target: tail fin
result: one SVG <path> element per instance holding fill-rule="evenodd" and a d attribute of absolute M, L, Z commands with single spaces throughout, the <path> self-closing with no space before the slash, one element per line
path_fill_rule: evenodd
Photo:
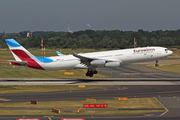
<path fill-rule="evenodd" d="M 44 69 L 38 62 L 44 61 L 44 58 L 42 61 L 41 58 L 37 57 L 33 55 L 27 50 L 16 41 L 13 39 L 7 39 L 5 40 L 8 46 L 16 61 L 10 61 L 10 64 L 16 65 L 25 66 L 37 69 L 41 69 L 44 70 Z M 45 59 L 46 61 L 46 58 Z"/>
<path fill-rule="evenodd" d="M 24 61 L 33 60 L 37 61 L 37 58 L 33 55 L 27 50 L 16 41 L 13 39 L 5 39 L 6 42 L 8 46 L 16 61 Z"/>

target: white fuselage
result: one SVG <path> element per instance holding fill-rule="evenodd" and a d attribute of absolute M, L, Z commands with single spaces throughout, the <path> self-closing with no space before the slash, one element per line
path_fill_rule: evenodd
<path fill-rule="evenodd" d="M 126 63 L 140 62 L 147 61 L 158 60 L 162 58 L 164 58 L 172 54 L 172 51 L 168 50 L 166 49 L 168 48 L 160 47 L 143 47 L 139 48 L 135 48 L 118 50 L 104 51 L 100 52 L 84 53 L 78 54 L 80 55 L 91 58 L 109 60 L 119 60 L 121 64 Z M 64 55 L 60 56 L 48 57 L 53 60 L 53 62 L 45 63 L 39 62 L 40 65 L 46 70 L 63 70 L 72 69 L 83 68 L 87 68 L 87 66 L 83 65 L 80 60 L 79 58 L 75 57 L 72 55 Z"/>

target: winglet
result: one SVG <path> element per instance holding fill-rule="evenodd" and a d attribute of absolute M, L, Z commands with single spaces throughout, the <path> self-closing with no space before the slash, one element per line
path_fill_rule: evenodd
<path fill-rule="evenodd" d="M 82 61 L 91 61 L 95 59 L 93 58 L 88 57 L 80 55 L 79 55 L 73 51 L 72 50 L 72 54 L 73 56 L 78 58 Z"/>
<path fill-rule="evenodd" d="M 78 58 L 79 58 L 79 55 L 77 54 L 73 51 L 72 50 L 72 55 Z"/>

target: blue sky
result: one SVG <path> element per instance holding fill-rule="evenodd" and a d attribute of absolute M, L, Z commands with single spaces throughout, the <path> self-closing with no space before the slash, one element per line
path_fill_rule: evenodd
<path fill-rule="evenodd" d="M 73 31 L 85 30 L 87 29 L 98 30 L 101 24 L 101 30 L 112 30 L 117 29 L 125 31 L 130 31 L 128 30 L 136 31 L 139 29 L 150 31 L 157 30 L 161 29 L 164 30 L 168 28 L 172 30 L 176 30 L 180 28 L 180 17 L 179 13 L 180 9 L 180 0 L 1 0 L 0 9 L 0 32 L 6 31 L 8 33 L 24 31 L 28 30 L 33 31 L 67 31 L 68 23 L 69 21 L 70 25 L 70 29 Z M 91 28 L 87 26 L 88 23 L 91 27 Z"/>

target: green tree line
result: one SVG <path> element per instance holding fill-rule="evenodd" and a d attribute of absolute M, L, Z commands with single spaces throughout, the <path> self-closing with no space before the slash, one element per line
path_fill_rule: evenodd
<path fill-rule="evenodd" d="M 144 31 L 141 29 L 137 31 L 130 31 L 110 30 L 96 30 L 98 31 L 91 30 L 79 31 L 71 33 L 65 32 L 56 32 L 50 31 L 46 32 L 42 31 L 33 32 L 32 34 L 32 38 L 26 38 L 26 31 L 21 32 L 17 35 L 10 35 L 4 39 L 1 35 L 0 38 L 0 47 L 3 48 L 7 47 L 4 40 L 8 38 L 13 38 L 15 39 L 26 48 L 40 48 L 41 38 L 43 38 L 45 47 L 48 48 L 70 48 L 74 49 L 81 48 L 81 49 L 88 48 L 101 49 L 99 48 L 114 49 L 120 48 L 119 49 L 129 48 L 133 47 L 134 43 L 134 37 L 136 37 L 137 45 L 137 46 L 141 47 L 146 46 L 164 46 L 168 47 L 173 46 L 177 46 L 177 48 L 180 44 L 180 29 L 176 30 L 170 30 L 172 31 L 167 30 L 163 31 L 162 30 L 152 31 Z"/>

